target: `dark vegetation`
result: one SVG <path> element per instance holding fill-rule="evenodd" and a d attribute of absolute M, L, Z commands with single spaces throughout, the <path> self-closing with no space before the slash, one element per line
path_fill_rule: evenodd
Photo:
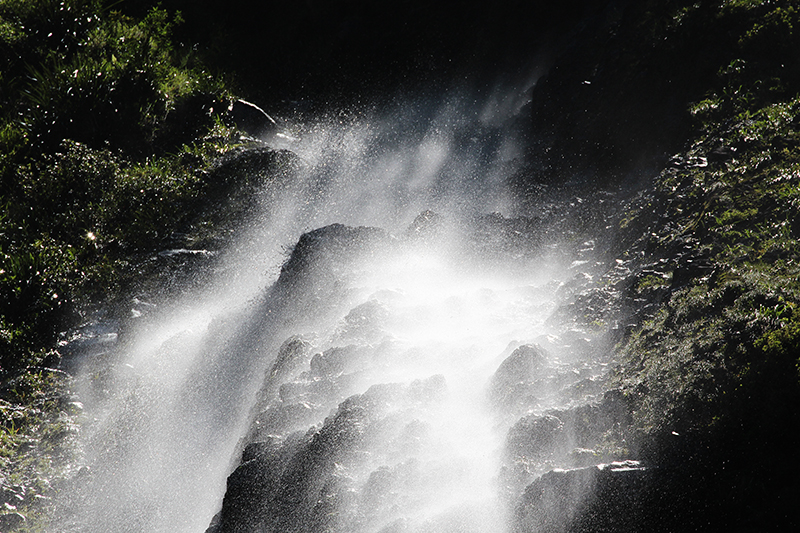
<path fill-rule="evenodd" d="M 565 110 L 566 121 L 554 120 L 548 171 L 575 164 L 579 178 L 598 172 L 595 161 L 623 175 L 641 164 L 629 159 L 639 146 L 664 159 L 644 163 L 658 174 L 651 182 L 644 182 L 616 225 L 609 251 L 626 277 L 610 272 L 601 278 L 595 291 L 616 297 L 621 309 L 600 319 L 622 319 L 617 349 L 620 364 L 613 382 L 624 392 L 634 416 L 627 442 L 640 458 L 666 467 L 658 490 L 676 497 L 672 516 L 660 515 L 652 526 L 660 530 L 764 530 L 800 524 L 800 517 L 790 495 L 799 472 L 791 453 L 800 443 L 794 429 L 800 422 L 800 160 L 800 8 L 791 1 L 736 1 L 728 2 L 649 2 L 635 8 L 639 15 L 617 34 L 636 32 L 645 45 L 642 50 L 596 47 L 596 72 L 612 69 L 598 89 L 585 88 L 605 97 L 578 99 L 589 111 L 583 120 L 581 105 Z M 646 121 L 661 117 L 664 110 L 650 109 L 660 101 L 675 117 L 654 126 L 663 129 L 656 137 L 648 135 Z M 551 83 L 561 88 L 570 75 L 554 72 L 537 90 Z M 591 154 L 588 159 L 566 160 L 570 149 Z M 610 102 L 617 120 L 601 121 Z M 681 144 L 672 155 L 654 147 Z M 645 81 L 655 69 L 661 82 Z M 586 70 L 593 63 L 575 65 Z"/>
<path fill-rule="evenodd" d="M 442 86 L 455 75 L 478 72 L 469 82 L 481 87 L 503 72 L 510 78 L 530 76 L 528 59 L 538 52 L 552 67 L 534 88 L 529 113 L 532 136 L 528 171 L 515 178 L 521 193 L 570 181 L 638 190 L 615 226 L 607 251 L 631 272 L 622 282 L 608 274 L 596 290 L 615 294 L 623 304 L 617 314 L 598 319 L 623 319 L 619 340 L 620 365 L 615 379 L 634 415 L 625 445 L 646 459 L 665 464 L 689 461 L 695 474 L 679 481 L 698 488 L 686 502 L 687 529 L 700 528 L 715 516 L 733 529 L 749 530 L 792 517 L 796 428 L 800 417 L 800 83 L 800 6 L 789 0 L 562 2 L 439 3 L 395 2 L 392 14 L 372 2 L 206 2 L 129 0 L 116 4 L 99 0 L 0 0 L 0 468 L 2 529 L 36 528 L 38 504 L 70 469 L 69 442 L 81 409 L 69 392 L 69 376 L 59 370 L 58 333 L 81 322 L 98 305 L 109 307 L 148 272 L 145 259 L 166 248 L 213 248 L 213 205 L 227 199 L 237 172 L 218 163 L 240 142 L 221 115 L 231 97 L 228 89 L 288 112 L 381 97 L 398 86 L 413 92 L 424 82 Z"/>
<path fill-rule="evenodd" d="M 70 468 L 70 444 L 81 408 L 69 392 L 70 376 L 59 369 L 59 333 L 82 323 L 97 306 L 112 310 L 116 300 L 152 269 L 146 259 L 161 249 L 207 247 L 217 215 L 201 216 L 210 204 L 222 202 L 231 188 L 230 173 L 218 161 L 239 142 L 220 118 L 230 99 L 222 84 L 197 63 L 191 50 L 175 43 L 172 35 L 181 22 L 179 15 L 154 7 L 133 19 L 116 5 L 98 0 L 1 0 L 0 5 L 0 506 L 0 530 L 9 531 L 18 526 L 35 529 L 37 509 Z"/>

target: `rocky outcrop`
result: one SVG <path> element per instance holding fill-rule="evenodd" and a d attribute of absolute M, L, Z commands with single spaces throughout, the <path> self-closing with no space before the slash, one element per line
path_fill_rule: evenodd
<path fill-rule="evenodd" d="M 607 462 L 619 461 L 638 456 L 631 430 L 632 418 L 629 405 L 618 391 L 607 391 L 599 401 L 579 404 L 572 408 L 547 410 L 544 414 L 532 414 L 520 417 L 509 429 L 504 442 L 504 465 L 501 476 L 508 497 L 513 501 L 530 482 L 554 468 L 567 469 L 580 468 Z"/>
<path fill-rule="evenodd" d="M 327 418 L 319 429 L 313 427 L 305 433 L 299 432 L 260 437 L 245 448 L 241 463 L 229 478 L 222 509 L 207 533 L 349 531 L 369 514 L 391 513 L 390 487 L 398 483 L 409 483 L 400 473 L 415 473 L 414 463 L 403 463 L 392 469 L 382 466 L 367 475 L 362 501 L 355 497 L 355 479 L 364 477 L 364 459 L 378 450 L 382 461 L 401 459 L 415 452 L 426 433 L 425 424 L 407 415 L 398 414 L 397 405 L 407 408 L 423 408 L 438 399 L 447 387 L 441 377 L 436 377 L 407 384 L 387 384 L 370 387 L 365 393 L 349 397 Z"/>
<path fill-rule="evenodd" d="M 542 376 L 547 363 L 547 356 L 541 346 L 525 344 L 515 349 L 502 363 L 491 380 L 489 393 L 493 401 L 499 405 L 507 407 L 516 404 L 525 404 L 530 403 L 530 395 L 535 387 L 533 383 Z"/>
<path fill-rule="evenodd" d="M 347 271 L 365 257 L 375 253 L 378 247 L 385 249 L 392 241 L 392 237 L 386 232 L 378 228 L 364 227 L 351 227 L 340 224 L 334 224 L 303 234 L 294 248 L 288 260 L 283 266 L 276 287 L 299 291 L 303 288 L 299 285 L 304 282 L 314 283 L 319 286 L 333 284 L 337 279 L 346 275 Z"/>
<path fill-rule="evenodd" d="M 449 465 L 448 448 L 440 448 L 444 439 L 470 437 L 445 435 L 430 421 L 430 412 L 449 398 L 448 384 L 441 374 L 402 383 L 375 381 L 384 369 L 407 358 L 425 358 L 387 334 L 395 303 L 402 295 L 381 292 L 335 312 L 341 317 L 324 346 L 312 335 L 292 335 L 276 351 L 252 415 L 252 426 L 241 444 L 241 462 L 229 478 L 222 510 L 208 531 L 215 533 L 269 531 L 350 531 L 376 526 L 425 531 L 416 514 L 430 507 L 432 495 L 452 489 L 453 477 L 470 475 L 463 465 Z M 299 316 L 280 315 L 297 329 L 311 316 L 322 316 L 333 301 L 348 302 L 348 278 L 360 269 L 364 258 L 387 256 L 411 246 L 436 246 L 448 237 L 446 222 L 432 213 L 424 213 L 401 240 L 380 230 L 333 225 L 302 235 L 266 300 L 265 310 L 294 309 Z M 500 365 L 488 389 L 500 412 L 522 387 L 530 386 L 549 395 L 573 387 L 603 371 L 587 364 L 585 371 L 571 372 L 572 363 L 561 363 L 536 344 L 516 344 Z M 520 239 L 517 249 L 532 252 L 536 222 L 493 216 L 472 220 L 462 229 L 468 242 L 480 243 L 480 249 L 471 250 L 476 256 L 494 249 L 503 261 L 512 261 L 515 253 L 508 239 Z M 548 344 L 565 349 L 574 340 L 568 335 L 562 341 L 551 337 Z M 519 403 L 518 409 L 527 409 L 537 401 L 548 401 L 541 394 L 537 400 Z M 455 523 L 456 517 L 447 515 L 442 522 Z M 597 391 L 584 391 L 580 397 L 593 396 Z M 525 486 L 516 482 L 517 492 Z"/>
<path fill-rule="evenodd" d="M 564 533 L 598 531 L 621 533 L 641 531 L 645 500 L 641 496 L 651 481 L 650 471 L 634 460 L 570 470 L 554 470 L 545 474 L 528 486 L 514 512 L 511 529 L 512 533 L 531 533 L 535 532 Z"/>

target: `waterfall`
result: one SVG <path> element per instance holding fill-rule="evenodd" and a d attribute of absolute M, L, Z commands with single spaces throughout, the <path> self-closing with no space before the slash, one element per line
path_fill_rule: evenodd
<path fill-rule="evenodd" d="M 579 364 L 552 342 L 559 327 L 549 321 L 572 258 L 560 256 L 554 240 L 544 247 L 535 222 L 519 227 L 522 214 L 505 182 L 518 168 L 521 155 L 515 120 L 525 91 L 515 90 L 506 98 L 483 98 L 463 92 L 445 98 L 391 103 L 378 110 L 336 113 L 286 126 L 283 135 L 268 140 L 274 150 L 291 150 L 297 163 L 258 191 L 258 207 L 218 260 L 205 286 L 145 314 L 110 350 L 86 363 L 78 380 L 88 413 L 81 440 L 87 467 L 66 499 L 64 530 L 95 532 L 204 532 L 221 506 L 227 479 L 251 444 L 269 441 L 285 446 L 296 434 L 259 434 L 258 425 L 281 385 L 304 379 L 307 388 L 341 352 L 348 362 L 335 383 L 339 389 L 284 426 L 305 435 L 329 426 L 346 413 L 347 397 L 368 398 L 380 413 L 369 420 L 392 427 L 337 465 L 353 494 L 349 509 L 362 510 L 356 519 L 341 511 L 341 526 L 370 532 L 401 523 L 418 531 L 461 527 L 460 531 L 504 531 L 508 506 L 500 473 L 506 434 L 520 415 L 565 405 L 569 399 L 546 393 L 525 410 L 503 409 L 492 403 L 490 385 L 497 369 L 519 346 L 550 346 L 549 370 L 579 373 Z M 345 248 L 335 267 L 324 263 L 297 284 L 279 282 L 291 273 L 283 266 L 301 238 L 323 240 L 347 228 L 380 228 L 376 244 Z M 295 340 L 309 359 L 282 382 L 270 383 L 270 371 L 277 373 L 276 359 Z M 391 498 L 376 488 L 384 475 L 392 480 Z M 399 432 L 420 432 L 397 449 Z M 336 277 L 321 289 L 315 277 Z"/>

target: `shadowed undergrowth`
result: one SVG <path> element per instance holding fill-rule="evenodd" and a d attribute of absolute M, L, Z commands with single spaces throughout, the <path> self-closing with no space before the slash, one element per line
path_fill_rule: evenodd
<path fill-rule="evenodd" d="M 220 168 L 218 159 L 241 143 L 237 134 L 222 123 L 230 98 L 219 81 L 199 66 L 190 50 L 174 43 L 172 35 L 181 18 L 155 7 L 136 20 L 119 11 L 120 5 L 98 0 L 3 0 L 0 4 L 0 479 L 1 487 L 0 530 L 36 530 L 42 526 L 40 509 L 70 467 L 71 440 L 81 409 L 69 394 L 70 376 L 55 369 L 59 364 L 58 333 L 86 321 L 92 308 L 101 305 L 108 309 L 141 278 L 154 275 L 146 259 L 164 248 L 200 248 L 213 245 L 218 226 L 246 208 L 247 200 L 240 193 L 231 213 L 204 216 L 213 205 L 230 205 L 233 189 L 246 189 L 249 178 L 233 180 L 234 169 Z"/>

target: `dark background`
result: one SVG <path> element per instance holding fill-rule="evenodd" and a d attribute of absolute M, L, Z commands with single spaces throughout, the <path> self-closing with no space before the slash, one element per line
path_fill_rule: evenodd
<path fill-rule="evenodd" d="M 744 58 L 754 79 L 780 78 L 787 88 L 797 84 L 800 67 L 795 41 L 783 43 L 774 39 L 742 49 L 741 38 L 760 11 L 768 12 L 770 2 L 746 15 L 719 16 L 724 3 L 687 0 L 502 0 L 479 2 L 407 0 L 382 1 L 358 0 L 252 1 L 162 0 L 162 7 L 180 12 L 185 22 L 178 29 L 176 38 L 215 71 L 224 75 L 238 94 L 280 117 L 294 113 L 377 105 L 397 96 L 408 100 L 464 86 L 479 98 L 499 85 L 518 86 L 526 80 L 539 80 L 531 90 L 531 104 L 520 113 L 529 134 L 527 158 L 531 164 L 519 181 L 526 186 L 548 183 L 596 183 L 602 186 L 638 182 L 641 176 L 657 173 L 685 144 L 694 126 L 689 106 L 731 83 L 720 74 L 733 59 Z M 124 0 L 124 11 L 139 16 L 152 6 L 152 0 Z"/>
<path fill-rule="evenodd" d="M 515 76 L 531 68 L 537 51 L 546 45 L 563 39 L 580 21 L 602 9 L 605 3 L 582 0 L 544 1 L 500 0 L 490 2 L 337 0 L 312 0 L 288 2 L 234 0 L 223 2 L 204 0 L 165 0 L 161 5 L 172 11 L 180 11 L 185 22 L 178 32 L 179 39 L 196 46 L 198 52 L 209 65 L 233 76 L 236 85 L 247 97 L 272 103 L 303 98 L 336 103 L 379 99 L 387 92 L 402 87 L 407 90 L 425 90 L 458 77 L 468 76 L 479 86 L 497 76 Z M 148 8 L 149 0 L 127 0 L 125 10 L 137 15 Z"/>
<path fill-rule="evenodd" d="M 595 0 L 458 2 L 341 0 L 285 2 L 163 0 L 162 6 L 180 13 L 185 22 L 177 30 L 178 39 L 214 70 L 226 76 L 234 90 L 277 116 L 357 106 L 378 105 L 394 97 L 412 99 L 460 86 L 480 98 L 500 84 L 515 86 L 544 74 L 532 91 L 532 104 L 521 113 L 530 136 L 528 154 L 530 165 L 522 180 L 525 185 L 575 181 L 615 184 L 663 164 L 669 154 L 679 150 L 689 128 L 688 102 L 699 99 L 713 74 L 696 51 L 704 46 L 702 34 L 690 33 L 675 40 L 655 42 L 649 33 L 642 33 L 642 21 L 680 7 L 686 1 L 634 2 L 627 0 Z M 125 11 L 138 16 L 148 9 L 149 0 L 126 0 Z"/>

